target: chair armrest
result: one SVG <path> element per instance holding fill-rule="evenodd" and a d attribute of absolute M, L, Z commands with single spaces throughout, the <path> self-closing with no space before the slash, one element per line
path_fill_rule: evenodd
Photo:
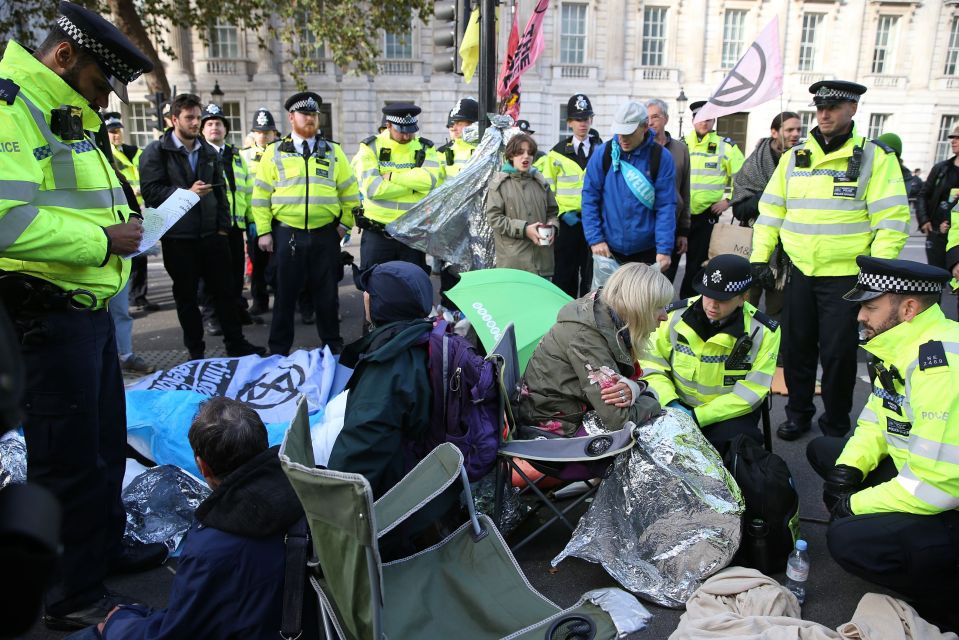
<path fill-rule="evenodd" d="M 425 458 L 421 461 L 398 483 L 373 504 L 377 528 L 377 537 L 381 537 L 393 529 L 444 491 L 459 478 L 463 460 L 462 453 L 451 443 L 443 443 L 437 447 Z"/>
<path fill-rule="evenodd" d="M 634 443 L 633 426 L 630 422 L 620 430 L 598 435 L 567 438 L 546 438 L 531 440 L 514 440 L 504 443 L 499 450 L 499 455 L 535 460 L 561 462 L 592 461 L 614 456 L 632 447 Z"/>

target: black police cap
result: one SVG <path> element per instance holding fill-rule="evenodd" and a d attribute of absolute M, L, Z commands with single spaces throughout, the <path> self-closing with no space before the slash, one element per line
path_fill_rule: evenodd
<path fill-rule="evenodd" d="M 520 129 L 520 131 L 526 134 L 535 134 L 535 131 L 531 129 L 530 123 L 526 120 L 516 120 L 516 127 Z"/>
<path fill-rule="evenodd" d="M 123 128 L 123 125 L 120 112 L 104 112 L 102 116 L 104 124 L 107 130 L 110 131 Z"/>
<path fill-rule="evenodd" d="M 96 13 L 66 0 L 62 0 L 59 5 L 59 14 L 56 20 L 57 26 L 65 32 L 73 42 L 89 52 L 97 63 L 113 90 L 123 102 L 128 102 L 127 85 L 143 74 L 153 70 L 154 65 L 117 27 Z"/>
<path fill-rule="evenodd" d="M 752 284 L 751 266 L 748 260 L 738 255 L 732 254 L 722 254 L 711 259 L 695 278 L 693 288 L 702 295 L 717 300 L 724 301 L 746 292 Z"/>
<path fill-rule="evenodd" d="M 414 133 L 419 130 L 417 117 L 421 112 L 421 108 L 412 103 L 393 103 L 383 107 L 382 112 L 387 123 L 393 125 L 396 130 L 402 133 Z"/>
<path fill-rule="evenodd" d="M 209 103 L 203 110 L 201 114 L 201 125 L 211 119 L 219 119 L 224 125 L 229 134 L 230 128 L 229 123 L 221 107 L 214 103 Z"/>
<path fill-rule="evenodd" d="M 839 80 L 823 80 L 812 84 L 809 88 L 809 92 L 813 95 L 813 100 L 808 106 L 827 106 L 844 102 L 851 102 L 858 103 L 862 94 L 868 91 L 866 87 L 857 83 Z"/>
<path fill-rule="evenodd" d="M 458 121 L 466 121 L 471 123 L 476 122 L 479 118 L 479 106 L 477 101 L 472 98 L 469 97 L 458 100 L 449 114 L 449 120 L 452 124 Z"/>
<path fill-rule="evenodd" d="M 879 258 L 859 255 L 856 260 L 860 270 L 855 287 L 844 295 L 844 299 L 855 302 L 864 302 L 888 293 L 901 294 L 940 294 L 944 285 L 951 279 L 951 274 L 944 269 L 931 265 L 908 260 Z"/>
<path fill-rule="evenodd" d="M 252 128 L 253 131 L 277 131 L 277 129 L 273 115 L 265 108 L 261 107 L 254 113 Z"/>
<path fill-rule="evenodd" d="M 586 120 L 594 115 L 593 108 L 589 99 L 585 94 L 577 94 L 570 97 L 567 104 L 567 118 L 575 120 Z"/>
<path fill-rule="evenodd" d="M 294 94 L 285 102 L 284 107 L 288 112 L 318 113 L 323 100 L 319 95 L 313 92 L 306 91 Z"/>

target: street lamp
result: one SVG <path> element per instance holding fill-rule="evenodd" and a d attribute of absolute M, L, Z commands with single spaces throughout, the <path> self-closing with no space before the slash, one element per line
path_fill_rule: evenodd
<path fill-rule="evenodd" d="M 688 99 L 684 92 L 683 88 L 682 86 L 680 92 L 676 99 L 679 121 L 679 138 L 682 139 L 683 137 L 682 129 L 683 125 L 683 117 L 688 100 Z"/>
<path fill-rule="evenodd" d="M 216 79 L 214 87 L 211 93 L 212 98 L 214 103 L 220 103 L 224 95 L 225 95 L 218 83 Z"/>

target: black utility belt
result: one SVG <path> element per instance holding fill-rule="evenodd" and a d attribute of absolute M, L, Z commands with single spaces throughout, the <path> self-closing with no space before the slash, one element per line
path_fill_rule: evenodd
<path fill-rule="evenodd" d="M 0 271 L 0 299 L 12 317 L 17 317 L 27 313 L 33 315 L 53 312 L 72 311 L 97 311 L 98 299 L 93 292 L 80 288 L 67 291 L 52 283 L 37 277 L 17 272 Z"/>
<path fill-rule="evenodd" d="M 333 221 L 323 226 L 310 229 L 304 229 L 292 226 L 280 221 L 275 221 L 276 225 L 283 228 L 298 231 L 310 233 L 316 233 L 328 230 L 328 229 L 337 227 L 340 223 L 337 221 Z"/>

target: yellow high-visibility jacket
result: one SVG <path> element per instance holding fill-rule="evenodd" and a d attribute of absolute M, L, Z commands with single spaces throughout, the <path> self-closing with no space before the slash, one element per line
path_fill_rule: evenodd
<path fill-rule="evenodd" d="M 92 292 L 97 298 L 96 308 L 103 308 L 125 284 L 129 275 L 130 262 L 108 252 L 109 244 L 104 228 L 127 221 L 131 211 L 114 169 L 104 154 L 96 147 L 91 133 L 103 126 L 100 118 L 84 98 L 15 41 L 10 41 L 0 62 L 0 88 L 4 97 L 0 100 L 0 269 L 43 278 L 67 291 L 79 288 Z M 80 140 L 65 141 L 50 130 L 51 111 L 67 104 L 80 110 L 85 137 Z"/>
<path fill-rule="evenodd" d="M 137 197 L 138 202 L 142 210 L 144 204 L 140 194 L 139 161 L 143 151 L 133 145 L 125 145 L 113 146 L 112 152 L 117 169 L 132 187 Z M 133 151 L 134 154 L 132 159 L 127 156 L 126 151 Z"/>
<path fill-rule="evenodd" d="M 806 276 L 840 276 L 858 274 L 856 257 L 863 254 L 883 258 L 896 258 L 907 240 L 910 215 L 905 188 L 897 157 L 888 147 L 857 135 L 853 128 L 852 137 L 840 148 L 826 155 L 814 137 L 786 151 L 760 199 L 759 216 L 754 226 L 751 262 L 767 262 L 779 240 L 795 266 Z M 854 155 L 861 155 L 859 177 L 847 175 Z"/>
<path fill-rule="evenodd" d="M 222 150 L 222 155 L 224 170 L 225 189 L 230 210 L 231 226 L 240 229 L 245 229 L 248 222 L 252 222 L 252 197 L 254 177 L 249 168 L 239 149 L 227 143 Z M 232 170 L 234 182 L 231 186 L 229 178 L 230 167 Z"/>
<path fill-rule="evenodd" d="M 248 165 L 251 176 L 255 178 L 258 168 L 261 159 L 266 150 L 266 147 L 261 147 L 254 143 L 250 146 L 242 149 L 241 154 Z"/>
<path fill-rule="evenodd" d="M 952 269 L 959 261 L 959 203 L 957 203 L 951 211 L 950 222 L 950 226 L 947 237 L 946 254 L 946 262 L 947 268 Z"/>
<path fill-rule="evenodd" d="M 410 209 L 443 181 L 444 176 L 439 157 L 431 141 L 424 138 L 415 138 L 405 145 L 391 139 L 388 129 L 362 141 L 352 163 L 363 196 L 364 216 L 383 224 L 391 222 Z M 387 173 L 391 174 L 389 180 L 384 177 Z"/>
<path fill-rule="evenodd" d="M 700 140 L 696 132 L 692 131 L 684 139 L 689 149 L 690 163 L 690 213 L 695 216 L 704 213 L 715 203 L 723 199 L 727 185 L 731 185 L 733 176 L 739 171 L 745 160 L 743 153 L 730 138 L 722 138 L 713 130 Z"/>
<path fill-rule="evenodd" d="M 556 145 L 544 156 L 535 163 L 536 168 L 542 173 L 548 184 L 554 192 L 559 209 L 560 216 L 568 212 L 579 212 L 582 208 L 582 192 L 585 175 L 585 169 L 581 168 L 575 159 L 575 153 L 573 149 L 573 137 L 571 136 Z M 590 138 L 591 152 L 596 152 L 602 143 L 596 136 Z"/>
<path fill-rule="evenodd" d="M 938 305 L 933 305 L 908 322 L 904 322 L 868 341 L 863 348 L 878 358 L 887 372 L 885 384 L 879 375 L 874 382 L 872 392 L 858 419 L 858 424 L 836 463 L 856 468 L 867 474 L 874 470 L 883 458 L 890 456 L 898 469 L 898 476 L 875 487 L 860 490 L 851 497 L 850 505 L 854 514 L 897 512 L 932 514 L 959 508 L 959 392 L 959 324 L 946 318 Z"/>
<path fill-rule="evenodd" d="M 271 233 L 273 219 L 298 229 L 314 229 L 336 222 L 349 229 L 355 224 L 352 211 L 359 203 L 357 182 L 349 163 L 339 144 L 317 137 L 313 153 L 306 160 L 295 147 L 290 136 L 268 146 L 259 164 L 253 190 L 252 208 L 258 235 L 262 236 Z"/>
<path fill-rule="evenodd" d="M 437 153 L 443 170 L 446 177 L 450 178 L 457 175 L 471 158 L 476 149 L 476 145 L 471 144 L 459 138 L 450 141 L 437 149 Z"/>
<path fill-rule="evenodd" d="M 773 380 L 779 348 L 781 332 L 777 323 L 747 302 L 737 314 L 742 320 L 704 341 L 688 322 L 700 295 L 686 300 L 677 301 L 667 307 L 668 317 L 650 337 L 647 349 L 640 361 L 644 379 L 656 391 L 663 406 L 676 399 L 692 409 L 700 427 L 748 414 L 761 406 Z M 728 358 L 738 338 L 744 334 L 752 338 L 753 343 L 746 359 L 737 363 L 727 363 Z M 732 370 L 729 365 L 739 365 Z"/>

